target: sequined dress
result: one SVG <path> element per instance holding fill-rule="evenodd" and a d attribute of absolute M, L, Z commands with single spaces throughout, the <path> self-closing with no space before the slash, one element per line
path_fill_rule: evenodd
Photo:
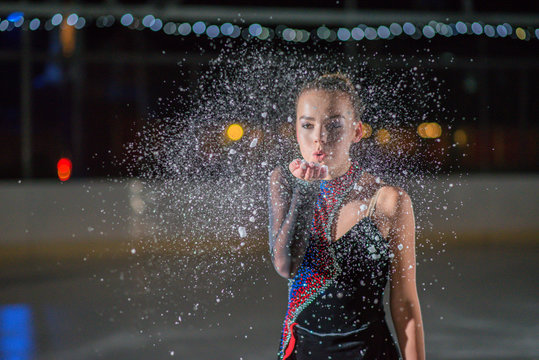
<path fill-rule="evenodd" d="M 293 277 L 288 279 L 288 307 L 283 324 L 277 358 L 281 360 L 302 359 L 389 359 L 400 359 L 399 351 L 386 323 L 383 305 L 383 293 L 388 280 L 390 262 L 393 255 L 389 246 L 372 219 L 380 187 L 372 198 L 366 215 L 341 238 L 333 240 L 331 234 L 331 225 L 345 198 L 358 182 L 363 170 L 356 161 L 344 175 L 328 181 L 320 181 L 316 189 L 304 189 L 303 203 L 313 202 L 312 218 L 291 218 L 292 202 L 299 197 L 290 196 L 282 205 L 290 207 L 286 217 L 273 214 L 275 195 L 270 198 L 270 252 L 274 258 L 276 230 L 278 221 L 295 220 L 297 225 L 306 220 L 311 224 L 303 231 L 290 227 L 287 234 L 295 237 L 296 241 L 301 241 L 300 237 L 307 237 L 303 257 Z M 299 183 L 289 177 L 283 182 L 289 184 L 289 192 Z M 309 212 L 309 207 L 298 203 L 296 207 L 298 212 L 302 210 Z M 299 181 L 300 187 L 306 184 Z"/>

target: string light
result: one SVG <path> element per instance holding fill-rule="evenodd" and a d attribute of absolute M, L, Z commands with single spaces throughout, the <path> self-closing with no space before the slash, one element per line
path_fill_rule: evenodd
<path fill-rule="evenodd" d="M 222 24 L 208 24 L 203 21 L 197 21 L 191 24 L 187 22 L 181 23 L 170 21 L 165 23 L 151 14 L 146 15 L 138 19 L 130 13 L 126 13 L 120 17 L 120 25 L 133 29 L 141 30 L 147 28 L 155 32 L 162 31 L 168 35 L 181 35 L 186 36 L 193 33 L 199 36 L 204 34 L 211 39 L 223 36 L 238 38 L 243 32 L 246 39 L 256 38 L 260 40 L 267 40 L 276 37 L 288 42 L 305 42 L 309 40 L 317 41 L 322 40 L 329 42 L 338 41 L 344 42 L 370 40 L 390 40 L 406 35 L 415 39 L 425 38 L 432 39 L 438 34 L 447 37 L 465 35 L 486 36 L 490 38 L 507 38 L 523 40 L 539 39 L 539 28 L 531 27 L 515 26 L 508 23 L 498 24 L 485 24 L 479 21 L 468 22 L 460 21 L 448 24 L 434 20 L 421 24 L 409 22 L 400 23 L 394 22 L 389 25 L 367 26 L 363 24 L 350 28 L 343 26 L 333 28 L 323 25 L 311 31 L 278 25 L 274 28 L 269 28 L 256 23 L 243 27 L 226 22 Z M 21 26 L 25 21 L 23 12 L 13 12 L 0 22 L 0 31 L 9 31 Z M 88 25 L 87 21 L 80 15 L 74 13 L 67 15 L 67 24 L 79 30 Z M 57 13 L 43 22 L 43 28 L 48 31 L 59 25 L 65 20 L 63 14 Z M 114 15 L 103 15 L 96 18 L 95 25 L 100 28 L 112 27 L 115 22 Z M 28 21 L 30 30 L 34 31 L 41 28 L 42 22 L 38 17 Z"/>

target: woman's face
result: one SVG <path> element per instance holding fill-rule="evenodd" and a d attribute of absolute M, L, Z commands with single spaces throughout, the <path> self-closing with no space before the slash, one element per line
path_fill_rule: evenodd
<path fill-rule="evenodd" d="M 296 122 L 296 134 L 301 153 L 305 160 L 327 165 L 330 173 L 337 171 L 349 165 L 349 152 L 351 144 L 360 140 L 362 133 L 362 127 L 360 121 L 355 121 L 354 110 L 348 95 L 341 91 L 307 90 L 298 99 L 296 110 L 297 115 Z"/>

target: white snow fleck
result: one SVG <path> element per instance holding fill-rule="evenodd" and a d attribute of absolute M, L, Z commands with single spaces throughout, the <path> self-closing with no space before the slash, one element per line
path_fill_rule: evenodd
<path fill-rule="evenodd" d="M 376 177 L 375 181 L 377 182 L 375 183 L 380 183 L 381 180 L 380 177 Z"/>
<path fill-rule="evenodd" d="M 232 155 L 236 153 L 237 152 L 233 149 L 230 149 L 229 152 L 230 155 Z"/>
<path fill-rule="evenodd" d="M 132 250 L 131 248 L 131 253 L 134 254 L 136 253 L 136 249 L 134 247 Z"/>
<path fill-rule="evenodd" d="M 267 116 L 267 112 L 263 112 L 262 114 L 261 112 L 261 116 L 264 118 L 268 117 Z"/>
<path fill-rule="evenodd" d="M 364 204 L 362 204 L 361 206 L 360 204 L 360 209 L 361 211 L 365 211 L 367 208 L 368 207 Z"/>
<path fill-rule="evenodd" d="M 376 252 L 376 248 L 372 245 L 368 247 L 367 250 L 371 253 L 372 253 Z"/>
<path fill-rule="evenodd" d="M 247 236 L 246 230 L 245 227 L 241 226 L 238 229 L 239 234 L 241 238 L 243 238 Z"/>
<path fill-rule="evenodd" d="M 400 250 L 402 250 L 403 249 L 403 245 L 402 244 L 398 244 L 397 248 Z"/>
<path fill-rule="evenodd" d="M 253 216 L 252 215 L 249 219 L 250 222 L 255 222 L 255 217 Z"/>
<path fill-rule="evenodd" d="M 257 145 L 258 139 L 258 138 L 254 138 L 251 142 L 249 146 L 251 147 L 249 148 L 253 148 Z"/>

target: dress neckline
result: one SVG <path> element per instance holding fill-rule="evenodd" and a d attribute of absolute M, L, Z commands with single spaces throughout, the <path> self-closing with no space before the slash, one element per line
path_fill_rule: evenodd
<path fill-rule="evenodd" d="M 363 221 L 368 220 L 368 221 L 381 238 L 383 240 L 387 243 L 387 239 L 384 237 L 379 228 L 373 220 L 371 216 L 365 216 L 361 219 L 354 225 L 344 234 L 338 239 L 334 241 L 331 242 L 331 246 L 335 245 L 343 240 L 343 238 L 347 237 L 356 227 L 363 223 Z"/>
<path fill-rule="evenodd" d="M 330 180 L 320 180 L 320 188 L 322 189 L 333 190 L 337 188 L 341 188 L 344 185 L 350 183 L 350 180 L 354 181 L 356 177 L 362 174 L 363 170 L 357 161 L 352 160 L 349 169 L 342 175 Z"/>

